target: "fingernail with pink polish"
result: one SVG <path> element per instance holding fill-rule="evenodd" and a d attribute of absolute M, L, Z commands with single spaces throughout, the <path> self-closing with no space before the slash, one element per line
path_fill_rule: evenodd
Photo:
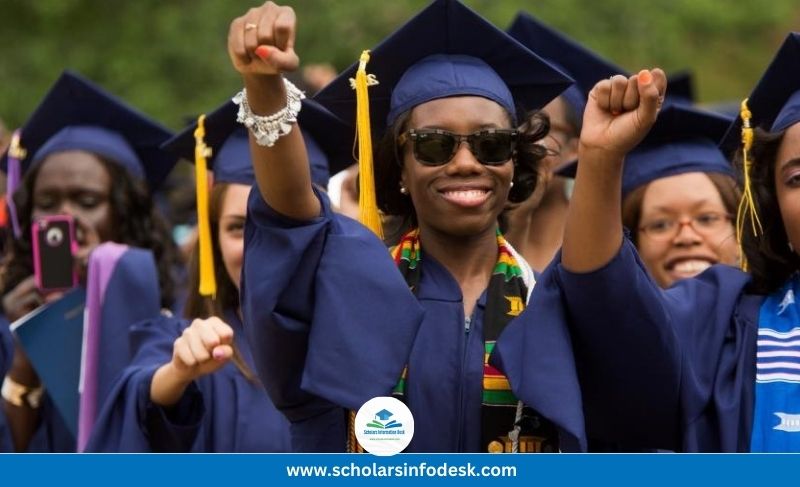
<path fill-rule="evenodd" d="M 264 61 L 266 61 L 270 54 L 269 48 L 264 45 L 260 45 L 262 46 L 258 46 L 255 50 L 255 54 L 261 59 Z"/>

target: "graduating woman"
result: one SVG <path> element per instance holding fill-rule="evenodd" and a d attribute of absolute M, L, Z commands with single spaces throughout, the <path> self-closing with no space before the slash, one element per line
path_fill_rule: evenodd
<path fill-rule="evenodd" d="M 623 236 L 619 197 L 625 156 L 645 134 L 656 117 L 658 96 L 663 96 L 665 83 L 661 71 L 645 72 L 631 78 L 619 77 L 600 82 L 594 89 L 585 117 L 575 191 L 562 254 L 539 282 L 537 301 L 551 320 L 567 323 L 572 334 L 581 381 L 588 434 L 629 444 L 686 451 L 800 451 L 795 424 L 798 411 L 797 312 L 796 297 L 800 221 L 797 216 L 796 187 L 797 164 L 800 150 L 800 78 L 796 67 L 800 54 L 800 35 L 792 32 L 743 107 L 741 123 L 734 124 L 725 141 L 744 141 L 736 156 L 744 177 L 744 202 L 740 212 L 743 250 L 750 274 L 722 265 L 713 266 L 696 278 L 682 280 L 665 292 L 648 274 L 631 242 Z M 498 359 L 509 376 L 525 383 L 525 348 L 533 346 L 523 326 L 515 326 L 498 345 Z"/>
<path fill-rule="evenodd" d="M 733 119 L 711 113 L 675 105 L 662 110 L 656 123 L 644 141 L 626 157 L 622 186 L 622 224 L 631 231 L 630 237 L 649 272 L 660 287 L 667 288 L 679 280 L 696 276 L 715 264 L 739 265 L 738 246 L 735 234 L 734 221 L 741 195 L 734 176 L 734 168 L 717 146 Z"/>
<path fill-rule="evenodd" d="M 290 452 L 289 423 L 275 407 L 253 373 L 253 358 L 243 332 L 239 302 L 239 286 L 244 246 L 243 237 L 248 195 L 254 178 L 246 130 L 235 121 L 237 107 L 229 101 L 198 123 L 188 128 L 167 143 L 164 148 L 186 157 L 210 149 L 209 164 L 213 169 L 214 185 L 207 202 L 199 195 L 198 207 L 208 206 L 208 214 L 199 212 L 200 230 L 200 238 L 193 253 L 190 289 L 184 319 L 165 317 L 136 324 L 131 329 L 131 341 L 136 352 L 133 360 L 116 383 L 101 414 L 88 447 L 89 451 L 123 452 L 162 451 L 183 452 Z M 327 111 L 307 100 L 301 118 L 314 184 L 324 188 L 329 174 L 329 153 L 335 168 L 345 158 L 336 153 L 338 146 L 324 145 L 339 141 L 346 127 Z M 205 161 L 196 161 L 199 177 L 206 178 Z M 206 191 L 201 181 L 197 192 Z"/>
<path fill-rule="evenodd" d="M 298 92 L 279 75 L 296 68 L 294 11 L 270 2 L 231 22 L 228 45 L 233 64 L 244 80 L 240 118 L 251 130 L 251 146 L 258 190 L 251 193 L 245 232 L 245 259 L 242 274 L 242 311 L 257 371 L 276 405 L 292 422 L 292 448 L 297 451 L 329 451 L 358 450 L 347 431 L 347 410 L 356 410 L 370 398 L 398 393 L 415 417 L 415 434 L 407 451 L 542 451 L 580 448 L 582 417 L 575 381 L 549 359 L 572 353 L 562 337 L 551 339 L 544 327 L 541 341 L 553 344 L 532 373 L 543 385 L 524 408 L 514 397 L 505 379 L 485 361 L 508 322 L 522 311 L 534 283 L 532 270 L 498 232 L 498 217 L 509 204 L 527 199 L 536 184 L 537 165 L 546 152 L 537 143 L 547 132 L 546 118 L 537 117 L 525 133 L 515 130 L 523 114 L 517 107 L 541 107 L 569 85 L 569 80 L 529 50 L 455 0 L 437 0 L 316 95 L 316 99 L 343 118 L 352 119 L 357 96 L 362 217 L 364 225 L 334 214 L 325 195 L 313 189 L 300 133 L 294 129 Z M 376 206 L 399 223 L 397 245 L 390 252 L 372 232 L 381 232 Z M 370 122 L 384 135 L 375 152 L 375 189 L 369 184 L 372 179 Z"/>
<path fill-rule="evenodd" d="M 172 305 L 174 293 L 173 272 L 178 264 L 177 253 L 163 221 L 155 210 L 149 192 L 158 187 L 178 160 L 158 147 L 171 136 L 170 132 L 90 82 L 66 71 L 55 84 L 25 125 L 3 161 L 10 180 L 18 232 L 2 268 L 3 315 L 10 323 L 56 297 L 37 288 L 34 272 L 31 227 L 36 218 L 52 215 L 69 215 L 75 220 L 77 246 L 76 261 L 84 270 L 90 254 L 100 243 L 112 242 L 149 250 L 114 254 L 112 261 L 123 270 L 106 275 L 102 322 L 111 324 L 104 328 L 101 350 L 102 364 L 96 397 L 100 402 L 112 377 L 128 359 L 126 337 L 117 341 L 115 330 L 151 316 Z M 16 346 L 8 368 L 4 370 L 3 403 L 16 450 L 69 452 L 76 450 L 75 418 L 63 418 L 45 389 L 43 396 L 40 378 L 21 347 Z M 14 191 L 21 175 L 25 175 L 18 190 Z M 2 333 L 9 333 L 6 324 Z"/>

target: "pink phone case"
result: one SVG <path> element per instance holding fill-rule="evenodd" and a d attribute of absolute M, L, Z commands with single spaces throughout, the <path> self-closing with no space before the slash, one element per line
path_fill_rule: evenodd
<path fill-rule="evenodd" d="M 76 286 L 78 282 L 78 277 L 73 265 L 72 258 L 77 250 L 77 242 L 75 236 L 75 230 L 74 219 L 68 215 L 55 215 L 42 217 L 34 221 L 32 228 L 32 242 L 34 274 L 37 287 L 44 292 L 51 292 L 67 290 Z M 54 263 L 62 266 L 69 265 L 69 270 L 62 269 L 62 275 L 58 280 L 61 285 L 49 286 L 44 277 L 43 259 L 51 258 L 55 255 L 68 256 L 63 247 L 67 245 L 69 262 L 65 262 L 67 258 L 59 257 L 60 262 Z M 42 242 L 40 237 L 45 231 L 58 226 L 67 233 L 66 240 L 62 240 L 56 245 L 46 249 L 44 246 L 51 245 L 47 242 Z M 56 246 L 62 249 L 54 254 L 52 250 Z"/>

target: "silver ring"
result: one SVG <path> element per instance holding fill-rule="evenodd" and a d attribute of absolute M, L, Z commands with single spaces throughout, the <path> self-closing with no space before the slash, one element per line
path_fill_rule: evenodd
<path fill-rule="evenodd" d="M 257 28 L 257 24 L 253 23 L 246 23 L 244 27 L 244 30 L 247 31 Z"/>

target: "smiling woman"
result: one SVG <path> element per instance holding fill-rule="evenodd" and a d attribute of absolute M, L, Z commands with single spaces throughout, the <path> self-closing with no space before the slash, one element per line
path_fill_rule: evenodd
<path fill-rule="evenodd" d="M 699 172 L 693 172 L 659 179 L 642 190 L 639 200 L 641 211 L 641 224 L 628 227 L 636 229 L 636 242 L 641 256 L 656 281 L 663 287 L 668 287 L 678 280 L 695 276 L 716 263 L 737 265 L 739 260 L 732 216 L 737 209 L 738 193 L 732 178 Z M 627 224 L 625 217 L 625 202 L 623 208 L 623 221 Z"/>
<path fill-rule="evenodd" d="M 415 435 L 406 451 L 425 452 L 548 451 L 580 448 L 580 403 L 574 395 L 574 382 L 560 382 L 559 358 L 570 353 L 568 347 L 552 346 L 544 356 L 550 363 L 530 373 L 559 384 L 557 388 L 542 387 L 531 403 L 519 403 L 504 376 L 486 362 L 498 336 L 524 308 L 534 283 L 532 270 L 499 233 L 498 217 L 510 203 L 522 201 L 532 193 L 545 148 L 535 143 L 547 134 L 547 122 L 536 115 L 530 129 L 520 133 L 515 128 L 525 114 L 516 107 L 541 108 L 570 83 L 553 67 L 455 0 L 437 0 L 370 52 L 369 58 L 345 71 L 315 98 L 345 120 L 367 109 L 352 91 L 350 78 L 369 85 L 369 117 L 383 136 L 374 154 L 377 206 L 400 223 L 398 244 L 390 250 L 361 224 L 334 214 L 325 195 L 312 189 L 297 129 L 285 134 L 272 146 L 251 145 L 259 191 L 251 193 L 245 235 L 245 256 L 242 277 L 242 310 L 258 373 L 276 405 L 292 422 L 292 448 L 297 451 L 359 450 L 348 431 L 345 410 L 356 410 L 373 397 L 394 394 L 403 399 L 415 417 Z M 296 25 L 293 10 L 269 3 L 232 22 L 228 45 L 233 64 L 242 75 L 252 113 L 243 113 L 242 119 L 268 120 L 281 116 L 288 100 L 280 73 L 298 66 L 293 46 Z M 366 122 L 360 119 L 362 181 L 369 177 Z M 258 23 L 258 33 L 243 27 L 248 23 Z"/>
<path fill-rule="evenodd" d="M 673 106 L 663 110 L 647 139 L 628 156 L 623 175 L 622 223 L 631 231 L 631 238 L 648 270 L 659 285 L 665 289 L 679 280 L 695 276 L 716 263 L 735 265 L 739 264 L 738 251 L 733 222 L 738 208 L 740 193 L 734 178 L 733 167 L 716 146 L 733 119 L 687 107 Z"/>
<path fill-rule="evenodd" d="M 520 202 L 530 194 L 536 184 L 537 166 L 546 153 L 536 142 L 546 134 L 547 124 L 542 115 L 535 115 L 525 132 L 514 131 L 510 113 L 495 102 L 481 97 L 451 97 L 433 100 L 399 116 L 377 147 L 375 175 L 379 208 L 387 215 L 398 217 L 400 233 L 417 226 L 427 227 L 425 232 L 447 229 L 453 235 L 468 236 L 495 228 L 497 216 L 508 207 L 509 202 Z"/>
<path fill-rule="evenodd" d="M 130 330 L 136 341 L 133 359 L 118 379 L 86 450 L 101 452 L 137 452 L 160 451 L 187 452 L 281 452 L 289 450 L 289 424 L 270 401 L 262 385 L 253 377 L 251 351 L 243 332 L 240 306 L 240 278 L 243 262 L 245 225 L 248 196 L 255 181 L 246 129 L 236 121 L 237 107 L 230 100 L 185 129 L 164 144 L 164 149 L 187 159 L 197 155 L 203 147 L 209 148 L 211 155 L 205 162 L 195 159 L 197 173 L 205 178 L 207 168 L 213 171 L 214 185 L 210 193 L 207 213 L 198 210 L 198 227 L 208 227 L 207 235 L 199 238 L 192 253 L 189 294 L 183 318 L 163 317 L 139 323 Z M 300 119 L 314 184 L 323 187 L 329 176 L 329 167 L 342 168 L 338 139 L 349 128 L 335 124 L 337 119 L 313 102 L 305 99 Z M 203 196 L 202 189 L 198 186 L 198 200 Z"/>
<path fill-rule="evenodd" d="M 634 229 L 632 239 L 636 244 L 643 261 L 658 284 L 665 288 L 682 279 L 696 276 L 711 266 L 718 263 L 737 265 L 739 261 L 733 218 L 737 210 L 740 193 L 732 177 L 716 173 L 690 172 L 682 174 L 660 178 L 631 192 L 623 201 L 623 222 L 627 228 Z"/>
<path fill-rule="evenodd" d="M 796 413 L 800 387 L 798 333 L 800 271 L 800 210 L 797 161 L 800 157 L 800 34 L 791 33 L 743 106 L 740 120 L 731 125 L 722 147 L 738 148 L 736 157 L 745 185 L 741 219 L 743 255 L 752 274 L 724 265 L 714 265 L 695 278 L 684 279 L 664 291 L 649 277 L 633 245 L 623 236 L 619 199 L 611 196 L 626 188 L 626 172 L 647 167 L 627 154 L 646 128 L 637 122 L 657 113 L 653 102 L 617 112 L 601 93 L 612 89 L 611 101 L 627 92 L 609 80 L 600 82 L 585 116 L 574 196 L 565 234 L 562 258 L 541 279 L 537 290 L 550 290 L 545 319 L 563 323 L 575 345 L 588 435 L 626 445 L 682 451 L 769 452 L 800 452 L 800 440 L 790 422 Z M 640 233 L 690 232 L 689 225 L 709 232 L 726 220 L 711 207 L 703 212 L 669 216 L 660 223 L 641 220 Z M 518 352 L 538 345 L 521 326 L 512 327 L 497 345 L 504 364 L 523 364 Z M 528 382 L 522 365 L 506 371 L 512 381 Z M 640 88 L 649 84 L 639 76 L 636 80 Z M 701 267 L 690 261 L 686 268 Z"/>

